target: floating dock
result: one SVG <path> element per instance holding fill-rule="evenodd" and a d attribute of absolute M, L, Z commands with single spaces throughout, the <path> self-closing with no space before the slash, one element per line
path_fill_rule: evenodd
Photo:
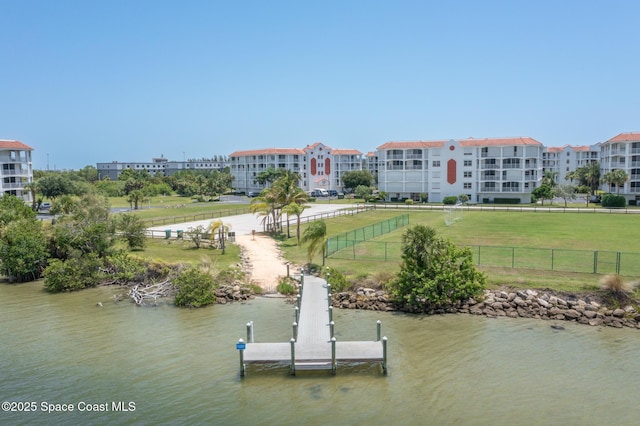
<path fill-rule="evenodd" d="M 334 335 L 333 308 L 331 304 L 331 287 L 322 279 L 314 276 L 302 274 L 300 281 L 299 293 L 295 309 L 295 320 L 292 325 L 293 336 L 289 342 L 277 343 L 255 343 L 253 336 L 253 322 L 247 323 L 247 341 L 240 339 L 236 346 L 240 356 L 240 375 L 245 376 L 246 364 L 282 364 L 289 365 L 291 374 L 295 375 L 297 370 L 329 370 L 335 375 L 338 363 L 373 362 L 380 362 L 384 375 L 387 371 L 387 337 L 381 338 L 381 322 L 377 321 L 377 341 L 337 341 Z"/>

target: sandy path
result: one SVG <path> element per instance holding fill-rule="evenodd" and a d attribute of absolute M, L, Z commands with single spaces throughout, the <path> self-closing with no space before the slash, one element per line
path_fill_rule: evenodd
<path fill-rule="evenodd" d="M 279 277 L 286 276 L 287 272 L 286 264 L 276 243 L 272 238 L 257 233 L 255 237 L 248 235 L 240 235 L 236 237 L 236 243 L 241 247 L 244 269 L 250 276 L 251 281 L 260 286 L 267 293 L 276 292 L 276 287 L 279 281 Z M 290 274 L 294 274 L 294 268 L 291 264 Z"/>

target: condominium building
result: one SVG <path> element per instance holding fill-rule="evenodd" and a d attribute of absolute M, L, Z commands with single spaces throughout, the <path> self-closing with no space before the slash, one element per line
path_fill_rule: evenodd
<path fill-rule="evenodd" d="M 2 166 L 2 178 L 0 182 L 0 190 L 2 194 L 11 194 L 21 198 L 28 202 L 33 202 L 31 193 L 26 186 L 33 181 L 32 158 L 32 154 L 33 148 L 21 142 L 14 140 L 0 140 L 0 163 Z"/>
<path fill-rule="evenodd" d="M 599 144 L 591 145 L 577 146 L 565 145 L 561 147 L 545 147 L 543 154 L 543 172 L 549 172 L 553 173 L 555 182 L 559 184 L 570 183 L 567 178 L 567 174 L 590 163 L 599 161 L 600 149 Z"/>
<path fill-rule="evenodd" d="M 428 194 L 429 201 L 440 202 L 447 196 L 458 196 L 465 193 L 473 202 L 530 202 L 532 190 L 539 184 L 542 176 L 542 155 L 543 147 L 541 143 L 528 137 L 498 138 L 401 142 L 389 142 L 377 147 L 378 161 L 378 187 L 391 199 L 400 199 L 407 198 L 419 200 L 422 194 Z"/>
<path fill-rule="evenodd" d="M 328 190 L 338 190 L 342 188 L 341 177 L 347 171 L 362 170 L 362 152 L 351 149 L 334 149 L 324 144 L 318 142 L 303 148 L 271 148 L 254 150 L 236 151 L 229 155 L 229 165 L 231 173 L 234 177 L 233 186 L 238 191 L 247 193 L 258 191 L 264 188 L 256 179 L 260 173 L 272 168 L 288 170 L 299 173 L 301 178 L 300 187 L 308 191 L 318 188 Z"/>
<path fill-rule="evenodd" d="M 614 137 L 600 144 L 600 163 L 601 175 L 619 169 L 625 171 L 630 178 L 624 185 L 618 188 L 603 183 L 603 187 L 610 192 L 616 193 L 618 192 L 625 197 L 629 201 L 634 199 L 636 203 L 640 202 L 640 132 L 630 132 L 626 133 L 621 133 Z"/>
<path fill-rule="evenodd" d="M 150 162 L 120 162 L 116 161 L 103 163 L 97 163 L 97 167 L 98 176 L 100 180 L 107 178 L 111 180 L 117 180 L 122 172 L 127 169 L 139 171 L 145 170 L 152 176 L 158 175 L 165 176 L 170 176 L 179 171 L 186 170 L 211 171 L 215 170 L 222 171 L 227 165 L 227 158 L 224 156 L 215 156 L 212 158 L 188 159 L 183 161 L 170 161 L 163 156 L 155 158 Z"/>

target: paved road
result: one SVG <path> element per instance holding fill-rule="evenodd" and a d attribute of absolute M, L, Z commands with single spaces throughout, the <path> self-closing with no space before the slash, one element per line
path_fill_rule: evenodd
<path fill-rule="evenodd" d="M 219 218 L 209 219 L 198 221 L 175 224 L 158 226 L 148 229 L 158 233 L 162 233 L 166 230 L 171 230 L 173 235 L 179 230 L 187 231 L 188 229 L 201 225 L 208 227 L 212 221 L 221 220 L 223 223 L 231 226 L 231 231 L 236 233 L 236 235 L 250 235 L 252 231 L 261 232 L 263 228 L 261 223 L 262 217 L 252 214 L 244 214 L 240 215 L 230 216 Z M 310 208 L 306 209 L 302 215 L 303 218 L 324 213 L 330 213 L 338 210 L 356 207 L 356 204 L 310 204 Z M 292 223 L 296 220 L 293 216 Z M 286 221 L 286 214 L 284 218 Z"/>

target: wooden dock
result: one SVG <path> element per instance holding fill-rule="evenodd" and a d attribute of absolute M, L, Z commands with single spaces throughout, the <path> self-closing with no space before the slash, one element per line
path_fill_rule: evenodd
<path fill-rule="evenodd" d="M 295 320 L 291 327 L 293 336 L 289 342 L 275 343 L 255 343 L 253 337 L 252 323 L 247 324 L 247 341 L 240 339 L 236 346 L 240 354 L 240 374 L 244 377 L 246 364 L 282 364 L 289 365 L 291 374 L 295 374 L 297 370 L 330 370 L 334 375 L 339 362 L 380 362 L 384 373 L 387 371 L 386 358 L 386 337 L 380 339 L 380 321 L 377 322 L 377 341 L 350 341 L 338 342 L 333 333 L 334 327 L 330 294 L 330 287 L 323 279 L 309 275 L 301 275 L 300 294 L 295 309 Z"/>

